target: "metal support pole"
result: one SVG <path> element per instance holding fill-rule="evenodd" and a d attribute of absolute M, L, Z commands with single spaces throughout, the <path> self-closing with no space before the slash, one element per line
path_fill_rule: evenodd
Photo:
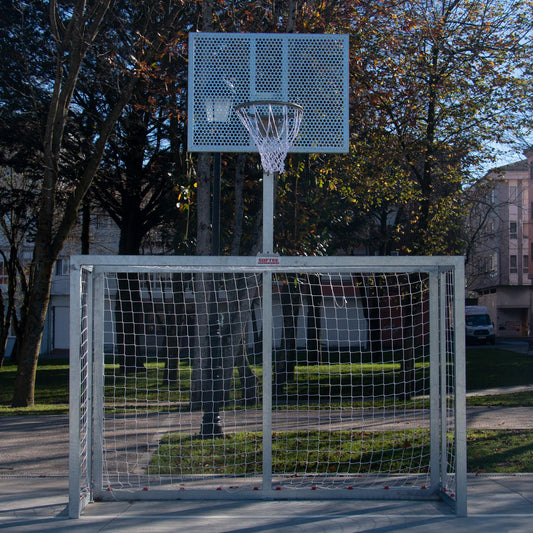
<path fill-rule="evenodd" d="M 271 172 L 264 172 L 263 175 L 263 254 L 272 254 L 274 250 L 273 234 L 274 216 L 274 201 L 275 197 L 274 190 L 275 173 Z"/>
<path fill-rule="evenodd" d="M 94 331 L 92 345 L 93 372 L 94 376 L 92 387 L 93 406 L 92 425 L 92 439 L 91 480 L 93 493 L 98 496 L 103 492 L 104 444 L 104 378 L 105 374 L 104 365 L 104 321 L 105 283 L 104 276 L 102 272 L 93 274 L 93 290 L 94 294 L 93 315 Z"/>
<path fill-rule="evenodd" d="M 273 344 L 272 335 L 273 326 L 272 321 L 272 273 L 266 270 L 263 274 L 263 338 L 262 342 L 263 358 L 263 456 L 263 484 L 262 488 L 264 497 L 270 497 L 272 494 L 272 379 L 273 375 L 272 368 L 272 348 Z"/>
<path fill-rule="evenodd" d="M 273 349 L 272 332 L 273 328 L 272 309 L 272 272 L 263 272 L 263 279 L 263 488 L 263 496 L 270 497 L 272 493 L 272 399 L 273 361 L 272 353 Z M 276 173 L 263 172 L 263 254 L 274 254 L 274 223 L 275 183 Z"/>
<path fill-rule="evenodd" d="M 70 351 L 69 370 L 70 374 L 69 427 L 69 518 L 80 518 L 83 503 L 81 493 L 84 488 L 81 471 L 81 456 L 80 452 L 81 444 L 80 432 L 81 422 L 81 366 L 80 333 L 79 326 L 81 322 L 81 297 L 80 293 L 82 284 L 81 269 L 72 265 L 70 277 Z"/>
<path fill-rule="evenodd" d="M 456 515 L 462 517 L 467 516 L 467 488 L 466 419 L 466 374 L 465 351 L 464 296 L 465 292 L 464 263 L 463 258 L 459 258 L 454 274 L 454 302 L 455 316 L 454 326 L 455 337 L 452 341 L 455 349 L 455 397 L 456 453 Z"/>
<path fill-rule="evenodd" d="M 223 432 L 221 422 L 220 412 L 223 402 L 223 394 L 221 350 L 220 327 L 218 316 L 217 293 L 218 289 L 216 279 L 216 275 L 214 275 L 213 283 L 209 284 L 212 288 L 208 312 L 209 316 L 208 326 L 209 330 L 208 365 L 206 370 L 207 375 L 206 378 L 207 386 L 203 393 L 203 414 L 200 434 L 202 438 L 212 438 L 222 436 Z"/>
<path fill-rule="evenodd" d="M 429 287 L 430 341 L 430 448 L 430 464 L 431 486 L 432 492 L 439 491 L 441 470 L 441 461 L 440 446 L 441 438 L 439 421 L 440 419 L 440 373 L 439 375 L 440 354 L 445 351 L 445 332 L 444 323 L 445 317 L 441 309 L 445 307 L 445 301 L 441 301 L 441 296 L 439 292 L 439 271 L 430 272 Z"/>

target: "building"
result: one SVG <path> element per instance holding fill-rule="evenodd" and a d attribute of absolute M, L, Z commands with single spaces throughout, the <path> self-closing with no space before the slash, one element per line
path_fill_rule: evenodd
<path fill-rule="evenodd" d="M 491 170 L 481 184 L 476 187 L 477 206 L 469 215 L 469 232 L 471 239 L 466 267 L 466 279 L 467 295 L 476 303 L 487 307 L 495 323 L 496 335 L 500 337 L 520 337 L 533 335 L 533 287 L 532 283 L 533 273 L 533 148 L 524 152 L 526 158 L 516 162 Z"/>
<path fill-rule="evenodd" d="M 322 342 L 325 346 L 337 348 L 358 347 L 366 347 L 368 331 L 360 296 L 356 294 L 352 279 L 344 280 L 340 278 L 336 280 L 323 280 L 321 284 L 321 296 L 323 300 L 323 308 L 321 318 Z M 80 254 L 81 246 L 80 225 L 78 224 L 73 230 L 56 263 L 52 280 L 50 302 L 41 344 L 41 357 L 60 357 L 68 355 L 69 347 L 70 281 L 70 255 Z M 90 242 L 90 253 L 97 255 L 114 255 L 118 254 L 119 230 L 110 217 L 104 214 L 93 213 L 91 217 Z M 160 325 L 166 323 L 160 316 L 159 320 L 153 319 L 154 329 L 149 335 L 140 336 L 138 340 L 142 345 L 151 346 L 156 350 L 165 346 L 165 329 Z M 275 294 L 274 343 L 277 348 L 281 346 L 282 318 L 280 289 Z M 157 296 L 157 290 L 150 286 L 150 290 L 143 292 L 143 299 L 154 306 L 151 312 L 155 316 L 164 313 L 162 295 Z M 306 339 L 307 308 L 302 304 L 302 310 L 297 322 L 297 346 L 305 345 Z M 112 326 L 112 332 L 105 335 L 106 350 L 112 353 L 116 338 L 116 331 L 113 313 L 106 311 L 106 319 Z M 4 290 L 7 284 L 7 278 L 0 260 L 0 281 Z M 8 340 L 6 357 L 10 356 L 16 338 L 12 334 Z M 27 262 L 31 261 L 32 249 L 29 245 L 24 247 L 24 257 Z M 389 336 L 384 339 L 385 343 L 391 343 L 391 325 L 383 334 Z M 0 237 L 0 250 L 8 244 Z M 382 320 L 388 324 L 393 320 L 389 317 Z M 249 331 L 253 332 L 253 324 L 249 323 Z M 143 288 L 150 281 L 143 280 Z M 172 295 L 168 293 L 167 298 L 171 299 Z"/>

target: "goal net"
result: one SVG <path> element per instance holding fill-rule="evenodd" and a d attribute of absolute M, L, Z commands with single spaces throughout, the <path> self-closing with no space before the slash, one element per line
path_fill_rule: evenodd
<path fill-rule="evenodd" d="M 71 295 L 70 516 L 78 516 L 90 499 L 263 498 L 444 498 L 463 514 L 466 508 L 466 443 L 464 397 L 464 295 L 462 258 L 438 257 L 142 257 L 80 256 L 72 258 Z"/>

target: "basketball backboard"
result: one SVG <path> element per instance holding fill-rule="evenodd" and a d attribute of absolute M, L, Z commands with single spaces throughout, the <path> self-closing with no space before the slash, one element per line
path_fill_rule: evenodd
<path fill-rule="evenodd" d="M 235 106 L 251 101 L 271 100 L 297 104 L 303 108 L 303 118 L 299 133 L 290 151 L 308 153 L 348 152 L 348 35 L 320 34 L 189 33 L 188 149 L 192 151 L 225 152 L 257 152 L 257 148 L 235 113 Z"/>

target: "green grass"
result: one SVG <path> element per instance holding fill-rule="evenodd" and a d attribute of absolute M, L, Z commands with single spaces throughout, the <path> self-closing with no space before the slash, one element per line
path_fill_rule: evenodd
<path fill-rule="evenodd" d="M 376 432 L 372 435 L 364 432 L 340 431 L 333 432 L 319 431 L 274 433 L 272 443 L 273 473 L 315 473 L 320 474 L 343 473 L 371 473 L 384 469 L 392 473 L 405 473 L 425 471 L 429 468 L 429 435 L 427 430 Z M 222 439 L 200 439 L 187 435 L 171 434 L 163 438 L 149 465 L 149 473 L 172 474 L 193 474 L 230 475 L 259 474 L 261 466 L 262 433 L 243 432 L 227 435 Z M 469 472 L 517 473 L 533 472 L 533 432 L 525 430 L 475 430 L 467 432 L 467 463 Z"/>
<path fill-rule="evenodd" d="M 119 365 L 109 364 L 105 365 L 105 394 L 106 398 L 112 399 L 115 404 L 125 404 L 131 401 L 144 402 L 159 402 L 163 403 L 172 402 L 188 402 L 189 396 L 191 373 L 190 365 L 180 364 L 178 368 L 177 381 L 169 385 L 161 386 L 164 379 L 165 369 L 162 362 L 147 362 L 145 366 L 146 371 L 135 374 L 124 375 L 119 373 Z"/>
<path fill-rule="evenodd" d="M 286 399 L 288 403 L 294 403 L 300 401 L 315 403 L 323 402 L 325 398 L 334 398 L 341 402 L 343 398 L 361 398 L 377 396 L 390 396 L 398 392 L 397 387 L 402 380 L 400 376 L 401 368 L 400 363 L 391 361 L 379 363 L 351 363 L 308 365 L 300 365 L 295 368 L 295 381 L 287 386 Z M 423 388 L 428 385 L 428 362 L 415 363 L 416 378 Z"/>
<path fill-rule="evenodd" d="M 68 414 L 69 410 L 68 404 L 40 404 L 36 403 L 31 407 L 26 407 L 14 408 L 7 405 L 0 405 L 0 416 L 29 415 L 61 415 Z"/>
<path fill-rule="evenodd" d="M 319 365 L 300 365 L 296 367 L 295 380 L 287 389 L 284 403 L 276 409 L 298 409 L 297 397 L 309 408 L 324 406 L 320 397 L 329 396 L 328 407 L 356 407 L 364 405 L 364 396 L 376 390 L 390 392 L 400 365 L 390 354 L 385 361 L 372 362 L 367 354 L 358 363 L 350 356 L 339 354 L 331 363 Z M 151 362 L 146 364 L 146 370 L 135 375 L 119 376 L 116 365 L 106 365 L 105 390 L 106 398 L 113 400 L 113 410 L 128 410 L 128 402 L 135 400 L 150 410 L 161 409 L 157 404 L 188 402 L 191 372 L 190 366 L 185 363 L 180 364 L 177 382 L 161 388 L 164 372 L 162 363 Z M 468 467 L 470 472 L 533 472 L 533 431 L 468 431 Z M 249 465 L 261 450 L 259 434 L 248 434 L 247 438 L 227 435 L 223 441 L 200 441 L 175 436 L 169 437 L 154 460 L 153 468 L 178 468 L 165 457 L 179 457 L 182 449 L 197 452 L 188 468 L 200 468 L 212 472 L 227 471 L 246 458 L 244 469 L 256 468 Z M 41 360 L 38 366 L 35 394 L 35 406 L 28 408 L 10 408 L 16 369 L 14 364 L 5 364 L 0 371 L 0 415 L 35 414 L 64 414 L 68 412 L 68 365 L 65 360 Z M 467 390 L 533 384 L 533 357 L 495 348 L 468 348 L 466 364 Z M 287 464 L 311 466 L 313 470 L 350 472 L 364 460 L 366 451 L 354 445 L 359 440 L 351 438 L 349 444 L 333 447 L 334 453 L 323 447 L 314 455 L 308 453 L 289 455 L 283 450 L 292 448 L 286 444 L 289 439 L 297 445 L 303 437 L 290 433 L 282 433 L 278 439 L 283 445 L 274 449 L 275 468 L 282 469 Z M 509 394 L 467 397 L 467 406 L 533 406 L 533 392 L 520 392 Z M 404 469 L 403 459 L 396 453 L 385 457 L 398 472 Z M 407 447 L 411 452 L 425 445 L 415 434 Z M 407 407 L 419 408 L 427 407 L 427 400 L 418 399 L 403 404 Z M 393 441 L 399 436 L 385 431 L 381 436 L 384 442 Z M 219 457 L 211 465 L 199 464 L 207 456 Z M 210 451 L 204 447 L 221 446 L 224 441 L 224 454 L 214 449 Z M 419 363 L 415 370 L 420 375 L 427 363 Z M 254 366 L 257 377 L 262 378 L 262 367 Z M 404 455 L 405 443 L 396 443 Z M 228 464 L 227 456 L 239 459 Z M 360 397 L 347 402 L 345 397 Z M 384 406 L 391 402 L 382 400 Z M 369 460 L 368 468 L 373 469 Z"/>
<path fill-rule="evenodd" d="M 10 408 L 13 392 L 13 387 L 17 369 L 15 364 L 5 363 L 0 370 L 0 415 L 33 414 L 61 414 L 68 413 L 69 393 L 69 365 L 63 360 L 42 360 L 38 365 L 35 387 L 35 405 L 30 408 Z"/>
<path fill-rule="evenodd" d="M 510 393 L 498 395 L 476 396 L 467 397 L 466 402 L 467 406 L 505 407 L 533 407 L 533 391 L 526 391 L 524 392 Z"/>
<path fill-rule="evenodd" d="M 495 473 L 516 473 L 533 472 L 533 432 L 529 430 L 473 430 L 467 432 L 467 459 L 468 471 L 474 473 L 490 472 Z"/>
<path fill-rule="evenodd" d="M 370 434 L 358 431 L 335 431 L 279 432 L 272 435 L 272 470 L 274 474 L 306 472 L 321 473 L 349 473 L 376 472 L 385 466 L 389 473 L 407 473 L 429 469 L 429 430 L 413 430 L 406 432 L 387 431 L 379 433 L 378 439 L 370 440 Z M 260 473 L 262 452 L 262 433 L 243 432 L 228 435 L 221 439 L 199 439 L 186 435 L 167 435 L 152 458 L 149 468 L 150 473 L 173 474 L 212 474 L 235 475 Z"/>
<path fill-rule="evenodd" d="M 288 406 L 297 406 L 299 401 L 315 407 L 324 406 L 324 398 L 332 399 L 329 404 L 348 407 L 363 405 L 365 397 L 382 393 L 389 394 L 394 393 L 394 382 L 401 367 L 392 354 L 387 354 L 382 362 L 372 362 L 369 354 L 360 354 L 360 362 L 354 362 L 352 354 L 329 354 L 332 363 L 317 365 L 300 365 L 296 367 L 295 381 L 288 386 L 283 399 Z M 134 400 L 144 402 L 150 410 L 156 408 L 151 404 L 188 402 L 189 396 L 191 369 L 185 362 L 179 365 L 178 382 L 161 388 L 164 372 L 163 363 L 149 362 L 146 366 L 146 371 L 135 375 L 121 376 L 116 372 L 118 366 L 110 364 L 106 365 L 106 397 L 112 398 L 116 409 Z M 467 352 L 466 371 L 467 390 L 474 390 L 492 387 L 533 384 L 533 357 L 495 348 L 469 348 Z M 63 413 L 68 407 L 68 366 L 64 360 L 41 360 L 38 366 L 35 393 L 35 407 L 15 410 L 9 408 L 17 366 L 7 363 L 0 371 L 0 414 L 54 412 Z M 533 393 L 527 392 L 486 397 L 468 397 L 467 405 L 529 406 L 533 405 Z M 408 407 L 425 407 L 424 401 L 419 400 L 406 403 Z M 428 363 L 417 363 L 416 372 L 420 376 Z M 254 366 L 255 375 L 262 377 L 261 367 Z M 381 403 L 387 405 L 387 399 Z M 346 402 L 346 398 L 354 399 Z"/>
<path fill-rule="evenodd" d="M 517 353 L 496 348 L 468 348 L 466 352 L 466 382 L 468 390 L 474 390 L 497 387 L 524 385 L 533 384 L 533 357 L 529 355 Z"/>

